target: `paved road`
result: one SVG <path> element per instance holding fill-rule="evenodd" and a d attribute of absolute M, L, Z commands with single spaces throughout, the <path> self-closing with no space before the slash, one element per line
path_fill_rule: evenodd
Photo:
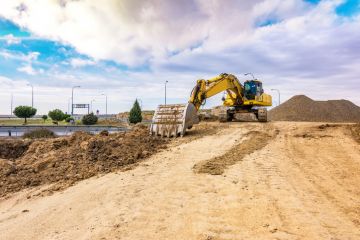
<path fill-rule="evenodd" d="M 98 133 L 104 130 L 106 130 L 110 132 L 120 132 L 129 130 L 125 127 L 103 126 L 99 125 L 91 126 L 51 126 L 47 125 L 27 126 L 19 126 L 13 125 L 15 126 L 0 126 L 0 137 L 3 136 L 1 137 L 9 136 L 11 133 L 11 136 L 21 136 L 26 132 L 31 131 L 37 129 L 41 129 L 43 128 L 48 129 L 52 131 L 56 134 L 61 136 L 64 135 L 69 135 L 74 132 L 78 131 L 82 131 L 94 133 Z"/>

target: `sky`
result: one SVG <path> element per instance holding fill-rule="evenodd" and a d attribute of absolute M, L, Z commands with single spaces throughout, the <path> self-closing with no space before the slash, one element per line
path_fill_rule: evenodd
<path fill-rule="evenodd" d="M 147 0 L 0 0 L 0 114 L 11 114 L 11 95 L 13 99 L 13 106 L 31 105 L 31 84 L 34 90 L 34 105 L 42 115 L 55 107 L 68 112 L 72 86 L 81 86 L 74 90 L 74 103 L 93 103 L 93 110 L 104 114 L 107 95 L 109 114 L 129 110 L 137 97 L 143 109 L 153 109 L 164 102 L 164 88 L 167 80 L 167 103 L 186 103 L 197 79 L 208 79 L 224 72 L 235 74 L 241 82 L 249 78 L 243 74 L 250 72 L 262 81 L 266 92 L 272 95 L 274 105 L 278 104 L 277 93 L 270 89 L 280 89 L 282 102 L 297 94 L 304 94 L 316 100 L 347 99 L 360 106 L 360 0 Z M 220 105 L 222 94 L 207 101 L 205 108 Z M 85 112 L 80 109 L 77 113 Z"/>

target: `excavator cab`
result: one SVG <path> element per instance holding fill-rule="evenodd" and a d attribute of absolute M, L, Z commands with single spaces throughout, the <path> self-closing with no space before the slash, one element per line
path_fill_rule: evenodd
<path fill-rule="evenodd" d="M 244 96 L 249 100 L 255 100 L 256 95 L 258 97 L 262 95 L 264 91 L 262 86 L 262 82 L 257 80 L 247 80 L 249 81 L 245 81 L 244 86 Z"/>

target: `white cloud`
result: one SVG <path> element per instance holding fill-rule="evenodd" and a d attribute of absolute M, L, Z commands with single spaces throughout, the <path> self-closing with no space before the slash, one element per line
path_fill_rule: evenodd
<path fill-rule="evenodd" d="M 335 98 L 349 98 L 359 104 L 360 48 L 360 17 L 356 16 L 350 19 L 345 19 L 336 15 L 334 9 L 342 0 L 323 0 L 316 6 L 300 0 L 237 0 L 232 1 L 214 0 L 186 0 L 180 1 L 144 0 L 109 0 L 104 3 L 94 0 L 75 1 L 21 0 L 2 0 L 0 14 L 27 29 L 37 37 L 52 39 L 74 46 L 79 53 L 87 55 L 90 59 L 73 58 L 64 63 L 74 66 L 73 73 L 49 72 L 47 84 L 55 87 L 61 84 L 80 85 L 93 89 L 107 88 L 121 96 L 123 101 L 130 101 L 135 95 L 145 99 L 144 103 L 153 108 L 156 104 L 156 99 L 162 101 L 164 80 L 169 80 L 169 98 L 185 101 L 197 78 L 207 78 L 222 72 L 236 73 L 244 81 L 243 73 L 252 72 L 258 77 L 263 79 L 266 89 L 281 88 L 284 100 L 294 94 L 305 93 L 316 99 Z M 149 65 L 150 72 L 117 71 L 112 65 L 107 68 L 109 76 L 100 77 L 81 73 L 79 67 L 91 65 L 98 65 L 101 59 L 113 60 L 134 67 L 144 64 Z M 268 20 L 275 21 L 275 24 L 259 28 L 255 25 Z M 30 56 L 17 56 L 26 61 L 26 57 L 36 62 L 37 54 Z M 0 51 L 0 55 L 10 58 L 10 52 Z M 23 70 L 31 74 L 31 68 L 22 65 Z"/>
<path fill-rule="evenodd" d="M 12 34 L 7 34 L 9 35 L 6 35 L 3 37 L 6 41 L 7 45 L 10 45 L 17 44 L 21 43 L 21 39 L 16 37 Z"/>
<path fill-rule="evenodd" d="M 29 75 L 36 75 L 37 73 L 35 69 L 30 65 L 25 65 L 16 69 L 19 70 L 17 71 L 23 72 Z"/>
<path fill-rule="evenodd" d="M 95 65 L 96 63 L 95 61 L 87 59 L 76 58 L 72 58 L 70 61 L 71 66 L 75 67 L 73 68 L 88 66 Z"/>

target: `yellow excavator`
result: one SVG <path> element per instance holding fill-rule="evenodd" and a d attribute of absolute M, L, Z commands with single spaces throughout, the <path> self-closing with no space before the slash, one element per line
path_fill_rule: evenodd
<path fill-rule="evenodd" d="M 267 122 L 267 110 L 265 107 L 272 105 L 272 97 L 264 92 L 262 86 L 262 82 L 256 79 L 248 80 L 241 84 L 237 77 L 231 74 L 223 73 L 216 77 L 206 80 L 202 79 L 198 80 L 191 93 L 190 98 L 187 104 L 177 104 L 159 105 L 153 117 L 152 123 L 150 127 L 150 134 L 170 137 L 183 136 L 188 128 L 189 130 L 193 125 L 199 123 L 199 118 L 197 113 L 201 106 L 205 104 L 207 99 L 215 95 L 225 91 L 226 95 L 223 98 L 223 106 L 217 109 L 219 120 L 222 122 L 237 120 L 235 121 L 252 121 Z"/>

